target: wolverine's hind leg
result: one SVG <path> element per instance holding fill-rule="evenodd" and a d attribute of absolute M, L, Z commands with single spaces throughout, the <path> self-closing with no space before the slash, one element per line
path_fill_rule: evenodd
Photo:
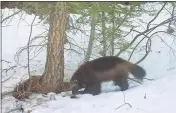
<path fill-rule="evenodd" d="M 124 73 L 120 75 L 116 77 L 115 76 L 114 84 L 117 85 L 121 88 L 121 91 L 123 91 L 127 90 L 129 86 L 128 81 L 128 74 Z"/>

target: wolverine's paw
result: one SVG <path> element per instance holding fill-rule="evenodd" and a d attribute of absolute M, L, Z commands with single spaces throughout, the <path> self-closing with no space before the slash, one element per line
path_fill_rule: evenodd
<path fill-rule="evenodd" d="M 70 96 L 71 99 L 74 99 L 79 98 L 74 95 Z"/>

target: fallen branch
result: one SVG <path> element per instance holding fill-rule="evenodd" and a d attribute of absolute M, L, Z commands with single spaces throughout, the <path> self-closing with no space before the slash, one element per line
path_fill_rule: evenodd
<path fill-rule="evenodd" d="M 150 81 L 154 81 L 155 79 L 144 78 L 142 78 Z"/>
<path fill-rule="evenodd" d="M 128 79 L 140 84 L 142 84 L 142 83 L 134 79 L 128 77 Z"/>
<path fill-rule="evenodd" d="M 128 103 L 125 103 L 123 104 L 117 108 L 116 109 L 116 110 L 120 108 L 125 105 L 129 105 L 131 109 L 132 106 Z"/>
<path fill-rule="evenodd" d="M 122 91 L 124 99 L 124 104 L 123 104 L 115 109 L 116 110 L 120 108 L 125 105 L 128 105 L 131 109 L 132 107 L 132 105 L 126 102 L 125 97 L 125 95 L 123 91 Z"/>

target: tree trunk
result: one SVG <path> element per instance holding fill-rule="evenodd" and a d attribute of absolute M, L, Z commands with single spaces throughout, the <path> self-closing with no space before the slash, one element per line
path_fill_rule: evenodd
<path fill-rule="evenodd" d="M 49 33 L 47 48 L 47 56 L 44 73 L 43 74 L 41 80 L 43 86 L 46 86 L 46 90 L 54 91 L 58 88 L 58 84 L 62 83 L 64 76 L 64 42 L 65 34 L 67 23 L 67 18 L 68 16 L 66 6 L 66 2 L 57 2 L 55 7 L 54 7 L 52 12 L 50 14 L 50 20 L 49 26 L 50 24 Z"/>
<path fill-rule="evenodd" d="M 103 44 L 103 47 L 102 56 L 106 56 L 106 43 L 105 30 L 105 14 L 106 13 L 102 12 L 102 30 L 103 42 L 102 40 Z"/>
<path fill-rule="evenodd" d="M 111 44 L 111 54 L 113 57 L 114 53 L 114 44 L 115 36 L 114 38 L 115 32 L 115 19 L 114 15 L 115 17 L 114 12 L 113 10 L 112 17 L 112 36 L 110 44 Z M 113 7 L 114 9 L 114 4 Z"/>
<path fill-rule="evenodd" d="M 90 57 L 92 53 L 93 42 L 94 42 L 95 37 L 95 33 L 96 19 L 96 15 L 95 11 L 92 11 L 91 19 L 92 17 L 91 24 L 91 31 L 89 41 L 88 47 L 84 60 L 84 62 L 89 61 Z M 95 4 L 92 4 L 92 10 L 95 10 L 95 6 L 96 8 Z"/>

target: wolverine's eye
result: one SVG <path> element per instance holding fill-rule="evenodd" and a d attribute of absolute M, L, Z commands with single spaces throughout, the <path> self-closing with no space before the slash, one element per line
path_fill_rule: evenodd
<path fill-rule="evenodd" d="M 77 80 L 73 80 L 74 83 L 78 83 L 78 81 Z"/>

